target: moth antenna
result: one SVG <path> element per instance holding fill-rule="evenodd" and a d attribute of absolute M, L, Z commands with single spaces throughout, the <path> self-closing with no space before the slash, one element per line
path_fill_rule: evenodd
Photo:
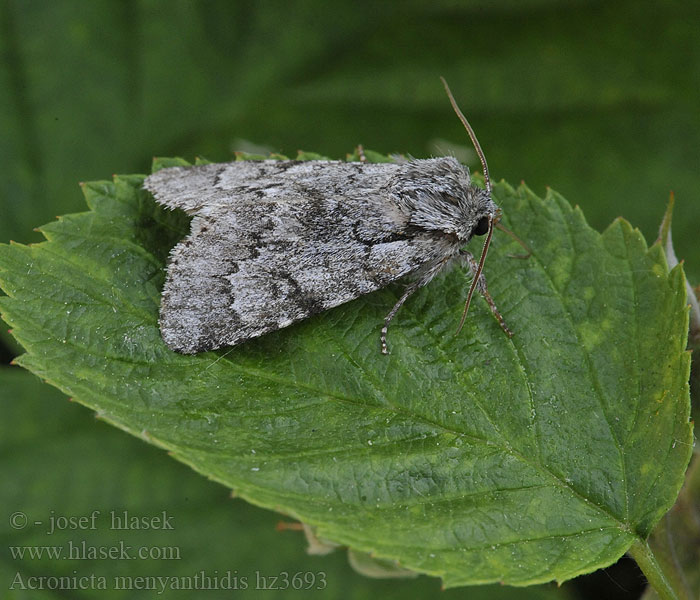
<path fill-rule="evenodd" d="M 457 330 L 455 335 L 459 334 L 465 322 L 466 318 L 473 294 L 478 284 L 479 279 L 481 275 L 493 233 L 494 225 L 494 221 L 493 217 L 489 217 L 489 229 L 484 244 L 478 266 L 471 283 L 462 316 Z"/>
<path fill-rule="evenodd" d="M 482 165 L 486 190 L 490 197 L 491 193 L 491 184 L 486 159 L 474 132 L 467 120 L 459 108 L 444 77 L 440 77 L 452 106 L 456 114 L 465 128 L 473 144 Z"/>

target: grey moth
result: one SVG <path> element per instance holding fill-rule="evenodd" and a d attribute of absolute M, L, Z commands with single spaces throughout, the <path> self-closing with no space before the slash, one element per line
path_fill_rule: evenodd
<path fill-rule="evenodd" d="M 487 291 L 482 268 L 495 223 L 500 212 L 492 200 L 487 165 L 479 143 L 444 82 L 451 103 L 469 133 L 484 167 L 485 190 L 472 184 L 467 170 L 453 157 L 401 161 L 393 163 L 276 160 L 244 161 L 162 169 L 147 177 L 143 186 L 165 207 L 182 210 L 193 216 L 190 234 L 171 251 L 161 302 L 160 327 L 165 344 L 177 352 L 188 354 L 234 345 L 276 330 L 379 289 L 405 277 L 410 280 L 404 292 L 385 318 L 380 337 L 382 353 L 387 353 L 387 327 L 405 300 L 454 260 L 463 260 L 474 275 L 462 318 L 462 324 L 474 290 L 479 288 L 505 332 L 510 333 Z M 476 235 L 486 237 L 480 262 L 464 246 Z"/>

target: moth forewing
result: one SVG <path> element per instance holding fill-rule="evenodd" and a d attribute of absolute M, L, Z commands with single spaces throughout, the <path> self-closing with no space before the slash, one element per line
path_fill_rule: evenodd
<path fill-rule="evenodd" d="M 146 179 L 145 186 L 161 204 L 186 210 L 194 216 L 190 235 L 171 251 L 161 303 L 160 324 L 164 340 L 171 348 L 188 354 L 235 344 L 280 328 L 390 284 L 405 275 L 416 272 L 446 251 L 434 232 L 410 225 L 410 211 L 391 200 L 389 189 L 406 165 L 329 162 L 268 161 L 245 163 L 239 162 L 162 170 Z M 433 159 L 431 163 L 453 159 Z"/>

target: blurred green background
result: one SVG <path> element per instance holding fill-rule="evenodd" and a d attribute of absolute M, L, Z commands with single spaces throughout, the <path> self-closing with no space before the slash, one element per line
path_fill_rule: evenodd
<path fill-rule="evenodd" d="M 235 150 L 263 149 L 294 155 L 299 148 L 341 158 L 358 144 L 385 153 L 399 152 L 420 157 L 453 151 L 477 170 L 478 163 L 440 85 L 439 75 L 445 76 L 485 150 L 492 177 L 516 184 L 523 180 L 539 195 L 550 185 L 582 208 L 592 226 L 602 230 L 618 215 L 629 219 L 652 243 L 671 189 L 676 193 L 674 240 L 692 282 L 700 281 L 700 246 L 698 242 L 700 161 L 700 4 L 692 2 L 587 2 L 583 0 L 407 0 L 402 2 L 85 0 L 0 1 L 0 241 L 40 242 L 33 228 L 61 214 L 86 209 L 77 182 L 148 171 L 153 155 L 229 160 Z M 237 570 L 241 573 L 326 569 L 334 585 L 317 597 L 430 597 L 439 587 L 438 581 L 377 582 L 355 575 L 342 557 L 306 558 L 299 534 L 274 532 L 275 516 L 227 499 L 228 493 L 142 443 L 110 429 L 30 375 L 5 365 L 0 371 L 0 397 L 6 416 L 2 442 L 6 472 L 0 505 L 35 517 L 127 508 L 139 514 L 173 510 L 180 526 L 168 543 L 180 543 L 187 555 L 181 563 L 80 563 L 82 571 L 186 574 L 200 569 Z M 640 593 L 640 579 L 631 562 L 623 559 L 614 569 L 563 586 L 531 589 L 532 597 L 586 597 L 593 588 L 598 597 L 633 598 Z M 8 553 L 7 544 L 50 544 L 50 538 L 35 531 L 9 529 L 2 514 L 3 581 L 17 573 L 70 573 L 76 566 L 70 562 L 15 560 Z M 451 591 L 445 597 L 524 598 L 525 592 L 496 587 Z M 2 363 L 21 351 L 2 328 Z M 94 597 L 88 589 L 75 597 Z"/>

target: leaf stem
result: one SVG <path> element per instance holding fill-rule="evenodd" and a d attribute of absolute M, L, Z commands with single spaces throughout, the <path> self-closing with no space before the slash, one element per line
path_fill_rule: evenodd
<path fill-rule="evenodd" d="M 675 579 L 672 575 L 665 572 L 657 560 L 647 541 L 638 539 L 630 548 L 627 553 L 635 560 L 650 584 L 661 600 L 691 600 L 684 590 L 674 586 Z"/>

